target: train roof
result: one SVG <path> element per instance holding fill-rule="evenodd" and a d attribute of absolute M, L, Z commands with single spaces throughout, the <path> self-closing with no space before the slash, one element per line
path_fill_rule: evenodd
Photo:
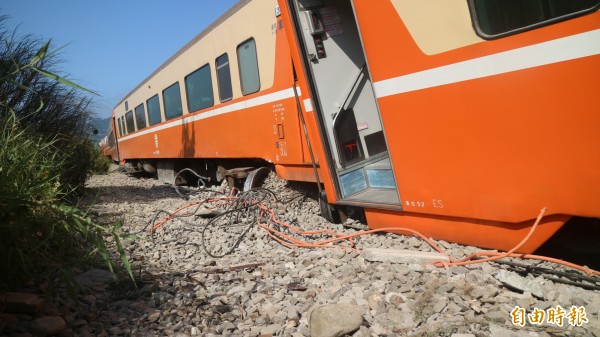
<path fill-rule="evenodd" d="M 237 12 L 252 0 L 240 0 L 216 20 L 207 27 L 190 41 L 186 44 L 154 71 L 148 76 L 143 80 L 120 101 L 115 107 L 115 108 L 124 102 L 130 96 L 147 82 L 158 73 L 170 64 L 182 54 L 188 50 L 192 46 Z"/>

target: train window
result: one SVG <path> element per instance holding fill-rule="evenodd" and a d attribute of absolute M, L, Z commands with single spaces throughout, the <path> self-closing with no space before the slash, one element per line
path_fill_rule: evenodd
<path fill-rule="evenodd" d="M 123 135 L 126 135 L 127 133 L 127 131 L 125 127 L 125 123 L 124 118 L 126 117 L 122 116 L 121 119 L 121 124 Z"/>
<path fill-rule="evenodd" d="M 142 129 L 146 127 L 146 120 L 145 111 L 143 103 L 139 105 L 134 109 L 135 113 L 135 117 L 138 130 Z"/>
<path fill-rule="evenodd" d="M 237 51 L 238 60 L 242 91 L 243 95 L 247 95 L 259 91 L 260 87 L 260 83 L 257 57 L 256 44 L 254 39 L 249 39 L 238 46 Z"/>
<path fill-rule="evenodd" d="M 477 33 L 484 38 L 490 39 L 497 38 L 571 18 L 597 9 L 600 4 L 600 0 L 580 0 L 574 1 L 562 0 L 469 0 L 471 13 Z"/>
<path fill-rule="evenodd" d="M 163 96 L 165 115 L 166 119 L 168 120 L 182 115 L 183 111 L 182 106 L 179 81 L 163 90 Z"/>
<path fill-rule="evenodd" d="M 118 117 L 117 122 L 119 137 L 122 137 L 123 136 L 123 132 L 121 124 L 121 118 L 119 118 Z"/>
<path fill-rule="evenodd" d="M 220 101 L 223 102 L 231 100 L 233 96 L 232 91 L 232 84 L 231 79 L 230 68 L 228 58 L 228 54 L 226 53 L 216 58 L 216 67 L 217 77 L 219 89 L 219 93 Z"/>
<path fill-rule="evenodd" d="M 108 145 L 111 149 L 112 148 L 115 146 L 115 139 L 113 131 L 111 129 L 111 131 L 108 137 Z"/>
<path fill-rule="evenodd" d="M 188 111 L 192 112 L 214 105 L 214 97 L 210 70 L 210 66 L 207 64 L 185 77 L 185 82 L 187 98 Z"/>
<path fill-rule="evenodd" d="M 127 129 L 127 133 L 130 133 L 135 132 L 135 127 L 134 120 L 133 111 L 129 110 L 131 111 L 127 112 L 125 116 L 126 120 Z"/>
<path fill-rule="evenodd" d="M 121 122 L 123 133 L 123 135 L 127 135 L 127 131 L 125 125 L 125 116 L 122 116 L 121 118 Z"/>
<path fill-rule="evenodd" d="M 159 101 L 158 94 L 152 97 L 146 101 L 148 113 L 148 119 L 149 125 L 154 125 L 160 123 L 162 120 Z"/>

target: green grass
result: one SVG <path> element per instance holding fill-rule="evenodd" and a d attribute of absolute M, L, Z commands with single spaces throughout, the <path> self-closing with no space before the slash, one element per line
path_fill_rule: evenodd
<path fill-rule="evenodd" d="M 94 151 L 92 152 L 91 165 L 90 171 L 94 174 L 107 174 L 111 164 L 111 160 L 107 157 L 102 154 L 98 146 L 94 144 Z"/>
<path fill-rule="evenodd" d="M 73 267 L 92 261 L 102 261 L 111 272 L 119 260 L 132 279 L 131 267 L 122 245 L 121 223 L 108 226 L 96 224 L 85 211 L 76 207 L 79 195 L 84 189 L 85 180 L 93 173 L 107 172 L 110 162 L 100 154 L 96 145 L 90 140 L 88 135 L 91 99 L 79 93 L 87 90 L 57 74 L 51 69 L 57 65 L 56 50 L 50 50 L 50 41 L 37 40 L 28 35 L 18 38 L 16 32 L 10 32 L 4 28 L 5 17 L 0 16 L 0 292 L 20 289 L 29 281 L 47 277 L 49 282 L 62 275 L 67 284 Z M 112 238 L 111 245 L 106 244 L 108 236 Z"/>
<path fill-rule="evenodd" d="M 0 257 L 0 286 L 4 290 L 17 289 L 31 278 L 48 273 L 52 275 L 56 273 L 68 275 L 69 269 L 74 265 L 95 257 L 100 257 L 111 271 L 115 266 L 104 238 L 110 236 L 114 239 L 118 255 L 131 276 L 131 271 L 128 260 L 121 243 L 120 225 L 102 226 L 93 222 L 85 212 L 65 201 L 75 190 L 65 186 L 62 181 L 65 167 L 69 167 L 73 164 L 68 160 L 72 154 L 56 147 L 56 141 L 48 141 L 21 128 L 15 118 L 11 117 L 0 123 L 0 201 Z"/>

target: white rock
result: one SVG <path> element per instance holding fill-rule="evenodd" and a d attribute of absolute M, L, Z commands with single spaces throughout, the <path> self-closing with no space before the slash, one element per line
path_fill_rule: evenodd
<path fill-rule="evenodd" d="M 543 298 L 544 296 L 542 288 L 536 280 L 531 280 L 520 276 L 516 273 L 504 270 L 500 270 L 496 275 L 496 277 L 499 281 L 508 286 L 526 292 L 530 293 L 538 298 Z"/>
<path fill-rule="evenodd" d="M 359 329 L 362 323 L 362 310 L 357 306 L 349 304 L 333 304 L 329 305 L 324 305 L 313 310 L 310 315 L 310 323 L 309 321 L 311 337 L 333 337 L 342 336 L 345 334 L 349 334 Z"/>

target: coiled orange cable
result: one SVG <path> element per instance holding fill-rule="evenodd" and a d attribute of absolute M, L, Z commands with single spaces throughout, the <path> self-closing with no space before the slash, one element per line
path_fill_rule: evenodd
<path fill-rule="evenodd" d="M 589 276 L 600 276 L 600 271 L 558 259 L 544 256 L 514 253 L 530 239 L 548 209 L 542 208 L 535 222 L 526 236 L 513 248 L 506 252 L 478 251 L 458 260 L 451 257 L 433 241 L 417 231 L 409 228 L 393 227 L 381 228 L 363 231 L 351 234 L 344 234 L 325 229 L 314 231 L 306 231 L 277 219 L 275 211 L 261 203 L 257 203 L 261 213 L 260 219 L 266 219 L 265 223 L 259 221 L 257 225 L 266 230 L 268 235 L 273 239 L 286 246 L 295 247 L 320 248 L 340 248 L 360 252 L 355 246 L 354 238 L 365 235 L 384 232 L 413 235 L 420 238 L 426 242 L 436 251 L 447 256 L 450 262 L 438 260 L 427 263 L 439 267 L 461 266 L 493 261 L 509 257 L 544 261 L 562 265 L 581 271 Z M 331 238 L 314 242 L 310 242 L 293 237 L 272 227 L 270 222 L 286 228 L 299 236 L 329 235 Z M 201 203 L 209 203 L 219 202 L 219 207 L 236 199 L 236 197 L 231 196 L 205 200 Z M 175 217 L 169 216 L 153 226 L 154 230 Z M 173 214 L 177 214 L 183 210 L 201 202 L 195 202 L 178 208 Z M 349 243 L 345 245 L 333 244 L 345 241 Z M 480 260 L 475 258 L 486 257 Z"/>

